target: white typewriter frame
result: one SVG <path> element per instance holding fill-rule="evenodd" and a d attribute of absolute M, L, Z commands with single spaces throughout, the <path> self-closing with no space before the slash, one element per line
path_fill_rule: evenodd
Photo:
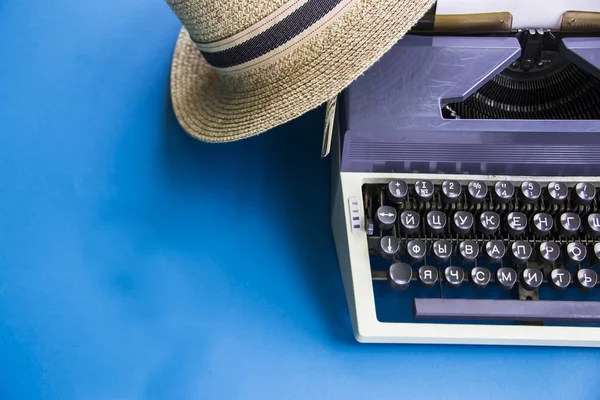
<path fill-rule="evenodd" d="M 362 193 L 362 186 L 366 183 L 383 183 L 393 179 L 401 179 L 411 183 L 418 179 L 437 181 L 444 179 L 457 180 L 462 184 L 472 180 L 480 180 L 490 183 L 500 180 L 525 181 L 533 179 L 538 182 L 562 181 L 568 184 L 584 181 L 590 181 L 590 177 L 541 177 L 479 175 L 367 173 L 340 172 L 339 135 L 334 135 L 332 153 L 332 204 L 331 221 L 339 263 L 355 338 L 360 343 L 414 343 L 500 345 L 559 346 L 600 347 L 600 328 L 590 327 L 489 325 L 438 323 L 397 323 L 381 322 L 377 319 L 373 286 L 369 259 Z M 350 200 L 359 200 L 358 212 L 361 227 L 357 230 L 352 231 Z"/>

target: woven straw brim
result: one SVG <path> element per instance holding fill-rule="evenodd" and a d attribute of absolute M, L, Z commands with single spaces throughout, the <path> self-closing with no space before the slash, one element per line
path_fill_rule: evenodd
<path fill-rule="evenodd" d="M 197 139 L 209 142 L 229 142 L 253 136 L 296 118 L 332 99 L 380 58 L 427 12 L 435 0 L 359 0 L 358 4 L 320 33 L 305 46 L 301 47 L 277 62 L 234 78 L 221 79 L 202 57 L 185 29 L 181 30 L 174 52 L 171 73 L 171 96 L 176 117 L 184 130 Z"/>

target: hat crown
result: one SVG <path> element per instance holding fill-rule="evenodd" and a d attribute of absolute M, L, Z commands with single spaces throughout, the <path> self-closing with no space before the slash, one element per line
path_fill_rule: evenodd
<path fill-rule="evenodd" d="M 200 43 L 209 43 L 224 39 L 234 35 L 251 26 L 275 11 L 290 0 L 167 0 L 168 4 L 186 29 L 194 41 Z"/>

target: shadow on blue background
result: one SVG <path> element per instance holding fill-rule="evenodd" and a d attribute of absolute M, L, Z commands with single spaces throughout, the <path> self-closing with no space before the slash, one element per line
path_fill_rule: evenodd
<path fill-rule="evenodd" d="M 247 272 L 254 279 L 262 277 L 265 283 L 275 282 L 283 275 L 290 277 L 297 290 L 308 293 L 316 314 L 321 314 L 323 327 L 338 341 L 353 342 L 329 224 L 329 159 L 320 159 L 321 134 L 323 127 L 324 111 L 322 107 L 296 120 L 274 129 L 260 137 L 223 145 L 201 143 L 182 132 L 175 118 L 167 92 L 166 125 L 164 140 L 164 172 L 174 194 L 178 191 L 193 204 L 201 204 L 213 218 L 199 217 L 202 230 L 221 239 L 216 246 L 212 244 L 204 249 L 223 256 L 227 262 L 238 260 L 243 273 Z M 256 251 L 262 260 L 258 265 L 249 264 L 244 255 L 246 251 Z M 272 265 L 271 254 L 281 255 L 280 265 Z M 290 270 L 289 264 L 298 266 L 297 270 Z M 263 234 L 268 240 L 262 242 Z"/>
<path fill-rule="evenodd" d="M 168 66 L 179 24 L 163 2 L 49 2 L 37 1 L 0 3 L 0 92 L 0 384 L 0 399 L 396 399 L 400 397 L 501 399 L 526 394 L 540 397 L 598 399 L 600 355 L 596 349 L 362 345 L 353 340 L 329 225 L 329 160 L 320 160 L 322 108 L 258 137 L 226 145 L 203 144 L 187 136 L 176 123 L 168 99 Z"/>

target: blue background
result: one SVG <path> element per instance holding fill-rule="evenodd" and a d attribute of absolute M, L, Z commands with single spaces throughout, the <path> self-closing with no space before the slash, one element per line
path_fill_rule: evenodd
<path fill-rule="evenodd" d="M 180 24 L 163 1 L 0 1 L 0 399 L 388 399 L 411 398 L 454 399 L 506 399 L 510 397 L 600 399 L 600 351 L 593 349 L 444 346 L 360 345 L 353 340 L 329 224 L 328 160 L 319 159 L 323 112 L 321 108 L 255 139 L 220 146 L 197 142 L 182 132 L 173 115 L 168 94 L 169 62 Z"/>

